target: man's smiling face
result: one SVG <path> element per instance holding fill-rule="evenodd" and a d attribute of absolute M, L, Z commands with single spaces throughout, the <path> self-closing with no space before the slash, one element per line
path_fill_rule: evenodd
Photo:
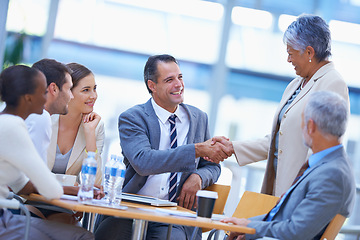
<path fill-rule="evenodd" d="M 148 80 L 148 85 L 152 92 L 152 96 L 155 102 L 160 106 L 170 112 L 175 112 L 178 105 L 184 101 L 184 83 L 182 78 L 182 74 L 178 65 L 174 62 L 164 62 L 160 61 L 157 63 L 158 75 L 157 83 L 153 82 L 155 81 Z"/>

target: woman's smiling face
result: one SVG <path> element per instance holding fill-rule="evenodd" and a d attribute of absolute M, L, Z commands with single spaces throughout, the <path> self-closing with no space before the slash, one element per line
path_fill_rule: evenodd
<path fill-rule="evenodd" d="M 93 107 L 97 98 L 97 95 L 95 79 L 93 74 L 90 74 L 80 80 L 76 86 L 72 88 L 72 92 L 74 96 L 74 98 L 70 101 L 69 106 L 69 108 L 74 109 L 84 114 L 89 113 L 93 111 Z"/>
<path fill-rule="evenodd" d="M 299 50 L 296 50 L 289 45 L 287 45 L 288 58 L 287 61 L 293 65 L 296 73 L 296 75 L 306 78 L 309 74 L 310 70 L 309 58 L 305 50 L 302 54 Z"/>

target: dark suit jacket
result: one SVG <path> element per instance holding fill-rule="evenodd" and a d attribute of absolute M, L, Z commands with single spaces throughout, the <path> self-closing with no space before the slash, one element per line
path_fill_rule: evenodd
<path fill-rule="evenodd" d="M 252 218 L 248 226 L 256 229 L 256 235 L 246 235 L 246 239 L 254 239 L 265 236 L 272 237 L 284 240 L 309 239 L 319 239 L 324 229 L 335 215 L 338 214 L 348 217 L 353 207 L 355 198 L 355 181 L 351 167 L 347 159 L 343 146 L 327 155 L 311 168 L 296 182 L 295 186 L 287 196 L 283 203 L 271 222 L 266 222 L 261 220 L 265 216 L 260 216 Z"/>
<path fill-rule="evenodd" d="M 182 172 L 179 188 L 180 189 L 187 178 L 193 173 L 197 173 L 202 178 L 202 189 L 216 182 L 220 174 L 220 165 L 212 163 L 201 158 L 195 158 L 195 148 L 194 143 L 204 142 L 210 138 L 207 115 L 199 109 L 189 105 L 181 104 L 186 110 L 190 119 L 190 125 L 187 137 L 187 145 L 179 146 L 173 149 L 159 150 L 160 134 L 160 128 L 156 114 L 152 106 L 150 98 L 145 104 L 137 105 L 124 112 L 120 115 L 118 124 L 120 137 L 120 142 L 126 166 L 126 171 L 123 192 L 136 193 L 145 185 L 148 175 L 152 175 L 170 172 Z"/>

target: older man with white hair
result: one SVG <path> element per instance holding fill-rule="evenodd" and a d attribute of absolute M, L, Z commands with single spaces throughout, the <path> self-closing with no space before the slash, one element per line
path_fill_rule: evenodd
<path fill-rule="evenodd" d="M 288 190 L 280 199 L 278 203 L 268 214 L 248 219 L 241 219 L 233 218 L 225 219 L 222 221 L 250 227 L 256 229 L 256 234 L 252 235 L 244 235 L 237 233 L 231 233 L 230 239 L 256 239 L 266 236 L 284 240 L 309 239 L 319 239 L 327 226 L 334 216 L 338 214 L 348 217 L 353 207 L 355 196 L 355 182 L 352 170 L 346 155 L 345 150 L 341 142 L 341 138 L 345 132 L 349 113 L 348 105 L 342 97 L 336 93 L 324 91 L 320 91 L 311 94 L 302 114 L 302 121 L 303 137 L 305 145 L 312 149 L 313 153 L 300 171 L 292 186 Z"/>

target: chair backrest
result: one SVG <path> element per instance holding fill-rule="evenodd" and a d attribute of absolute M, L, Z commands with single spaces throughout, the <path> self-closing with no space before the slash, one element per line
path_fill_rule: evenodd
<path fill-rule="evenodd" d="M 267 214 L 276 204 L 279 198 L 279 197 L 269 195 L 265 194 L 248 191 L 245 191 L 242 196 L 232 216 L 234 217 L 241 218 L 247 218 L 254 217 L 260 215 Z M 224 234 L 229 235 L 229 231 L 226 231 Z M 224 240 L 227 237 L 225 236 Z"/>
<path fill-rule="evenodd" d="M 214 208 L 213 211 L 214 214 L 223 214 L 226 202 L 231 188 L 232 187 L 228 185 L 214 184 L 206 188 L 203 190 L 214 191 L 218 193 L 218 198 L 215 202 Z M 212 230 L 207 228 L 202 228 L 202 231 L 203 233 Z"/>
<path fill-rule="evenodd" d="M 243 218 L 247 218 L 268 213 L 276 204 L 279 198 L 274 196 L 253 192 L 245 191 L 232 217 Z M 321 240 L 334 240 L 341 228 L 346 218 L 338 213 L 331 221 L 325 230 L 324 234 L 322 235 Z"/>
<path fill-rule="evenodd" d="M 213 213 L 216 214 L 222 214 L 224 211 L 225 205 L 231 188 L 232 187 L 228 185 L 214 184 L 206 188 L 205 189 L 205 190 L 217 192 L 218 194 L 218 198 L 215 202 Z"/>
<path fill-rule="evenodd" d="M 325 230 L 324 234 L 322 235 L 320 239 L 323 240 L 334 240 L 335 238 L 339 232 L 346 219 L 347 218 L 339 214 L 337 214 L 331 221 Z"/>
<path fill-rule="evenodd" d="M 268 213 L 276 204 L 279 198 L 279 197 L 254 192 L 246 191 L 245 191 L 239 202 L 235 211 L 232 216 L 234 217 L 241 218 L 248 218 Z"/>

